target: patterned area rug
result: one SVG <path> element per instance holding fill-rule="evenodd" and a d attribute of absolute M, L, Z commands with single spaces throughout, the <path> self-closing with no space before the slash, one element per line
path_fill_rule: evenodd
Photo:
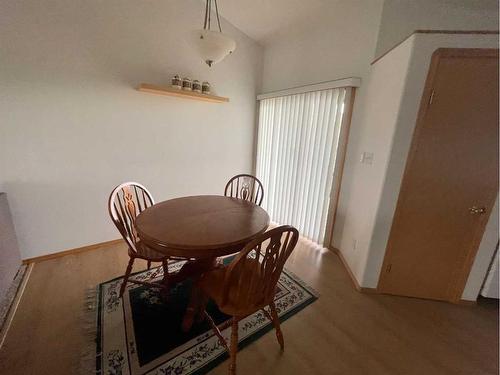
<path fill-rule="evenodd" d="M 190 331 L 185 334 L 181 329 L 182 318 L 190 297 L 191 282 L 187 281 L 178 285 L 170 291 L 168 302 L 163 302 L 159 290 L 138 284 L 129 284 L 123 300 L 118 297 L 122 277 L 100 284 L 98 289 L 97 344 L 96 373 L 104 375 L 161 375 L 204 374 L 226 359 L 228 355 L 214 334 L 207 322 L 195 323 Z M 296 276 L 284 270 L 279 281 L 275 302 L 281 322 L 317 299 L 317 295 Z M 255 340 L 274 327 L 261 311 L 242 320 L 239 325 L 239 349 Z M 218 325 L 230 318 L 218 310 L 214 303 L 210 302 L 206 309 Z M 161 278 L 163 273 L 160 267 L 132 275 L 136 279 Z M 173 272 L 180 267 L 183 262 L 176 262 L 168 265 Z M 227 340 L 230 334 L 230 327 L 222 332 Z M 286 341 L 286 327 L 284 331 Z"/>

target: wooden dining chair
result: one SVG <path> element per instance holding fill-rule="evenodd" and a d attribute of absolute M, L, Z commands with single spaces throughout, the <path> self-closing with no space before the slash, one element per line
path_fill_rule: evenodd
<path fill-rule="evenodd" d="M 273 229 L 261 235 L 249 243 L 235 258 L 228 266 L 218 268 L 203 275 L 197 284 L 206 302 L 207 298 L 211 298 L 217 305 L 220 311 L 233 317 L 218 328 L 205 309 L 202 314 L 207 319 L 221 343 L 230 354 L 229 374 L 236 374 L 236 359 L 238 340 L 238 322 L 247 316 L 261 310 L 268 319 L 272 321 L 281 350 L 284 350 L 284 341 L 274 301 L 278 281 L 286 261 L 295 247 L 299 237 L 298 230 L 291 226 L 285 225 Z M 220 331 L 228 327 L 232 326 L 230 347 L 226 342 Z M 264 308 L 269 306 L 269 312 Z"/>
<path fill-rule="evenodd" d="M 158 262 L 162 263 L 164 274 L 164 280 L 162 284 L 155 283 L 155 284 L 145 281 L 130 280 L 131 282 L 158 287 L 162 286 L 167 287 L 168 273 L 168 262 L 169 258 L 165 255 L 144 245 L 140 240 L 137 234 L 135 227 L 136 216 L 148 207 L 152 206 L 154 202 L 153 198 L 149 191 L 142 185 L 136 182 L 126 182 L 116 186 L 110 195 L 108 202 L 109 213 L 114 223 L 128 246 L 129 261 L 120 290 L 120 297 L 122 297 L 129 279 L 135 259 L 141 259 L 146 260 L 148 269 L 150 268 L 152 262 Z"/>
<path fill-rule="evenodd" d="M 262 184 L 259 179 L 254 176 L 247 174 L 240 174 L 231 178 L 226 185 L 224 193 L 225 196 L 237 198 L 245 200 L 250 201 L 260 206 L 262 202 L 264 194 L 264 189 Z"/>

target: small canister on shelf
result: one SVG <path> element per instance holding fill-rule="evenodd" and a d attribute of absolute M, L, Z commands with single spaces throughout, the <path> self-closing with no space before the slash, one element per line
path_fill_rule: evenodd
<path fill-rule="evenodd" d="M 200 80 L 194 80 L 192 84 L 192 89 L 194 92 L 201 93 L 202 91 L 202 87 L 199 81 Z"/>
<path fill-rule="evenodd" d="M 180 75 L 175 75 L 172 79 L 172 87 L 179 89 L 183 88 L 182 87 L 182 81 L 179 76 Z"/>
<path fill-rule="evenodd" d="M 190 79 L 186 77 L 185 76 L 182 80 L 182 89 L 188 91 L 192 91 L 192 83 Z"/>
<path fill-rule="evenodd" d="M 202 93 L 205 94 L 210 94 L 210 86 L 209 82 L 206 81 L 202 83 Z"/>

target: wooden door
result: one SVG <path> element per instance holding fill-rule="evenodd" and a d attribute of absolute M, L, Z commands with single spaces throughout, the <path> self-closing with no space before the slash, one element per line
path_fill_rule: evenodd
<path fill-rule="evenodd" d="M 378 290 L 383 293 L 450 301 L 459 301 L 498 191 L 498 131 L 499 121 L 498 102 L 498 50 L 488 49 L 439 49 L 433 56 L 425 87 L 413 140 L 408 158 L 390 234 L 385 258 L 379 282 Z"/>

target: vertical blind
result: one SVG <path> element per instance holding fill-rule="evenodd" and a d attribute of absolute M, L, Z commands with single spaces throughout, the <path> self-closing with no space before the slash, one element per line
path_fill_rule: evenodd
<path fill-rule="evenodd" d="M 323 242 L 328 213 L 329 203 L 344 107 L 346 96 L 346 87 L 264 99 L 260 101 L 256 172 L 263 184 L 265 192 L 263 206 L 268 212 L 273 221 L 282 224 L 290 224 L 296 227 L 303 236 L 319 243 Z"/>

